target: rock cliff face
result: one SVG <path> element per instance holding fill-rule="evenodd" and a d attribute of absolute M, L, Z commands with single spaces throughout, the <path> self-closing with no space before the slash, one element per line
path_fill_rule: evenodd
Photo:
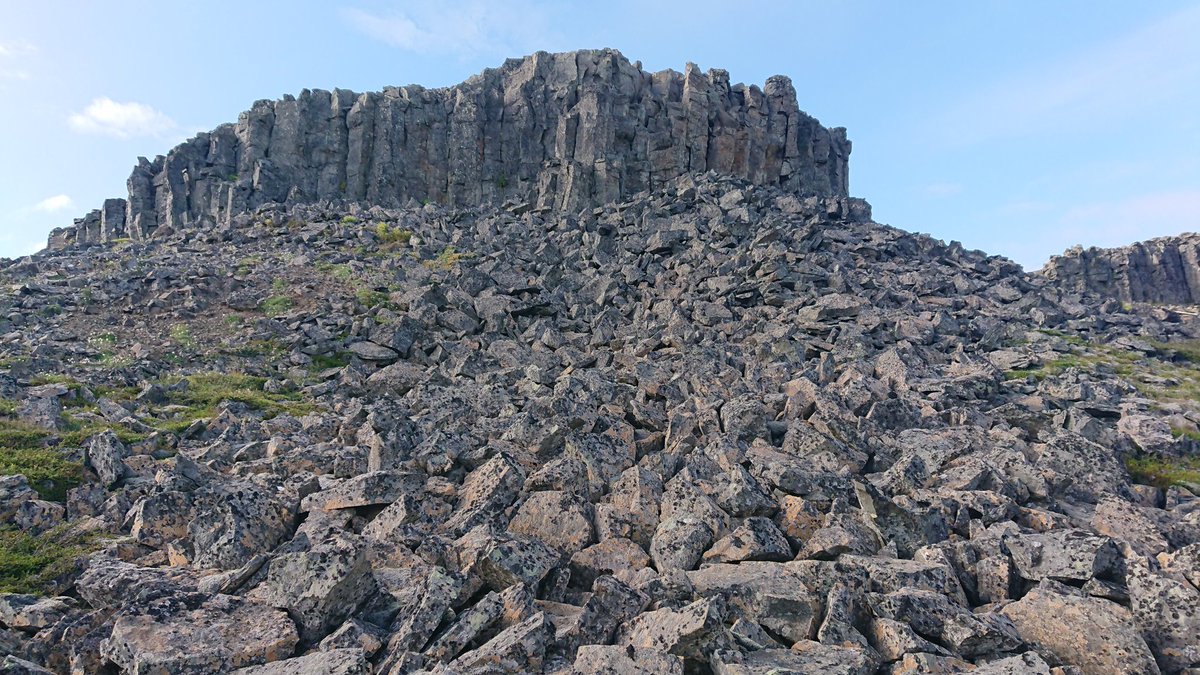
<path fill-rule="evenodd" d="M 541 52 L 485 71 L 461 84 L 440 90 L 411 86 L 360 94 L 346 90 L 305 90 L 297 97 L 258 101 L 234 123 L 201 134 L 152 161 L 141 158 L 128 180 L 128 199 L 111 199 L 70 227 L 53 232 L 50 248 L 123 239 L 145 240 L 164 228 L 229 226 L 232 216 L 267 203 L 357 202 L 396 208 L 412 200 L 464 207 L 515 200 L 569 212 L 617 201 L 685 174 L 713 171 L 804 195 L 846 196 L 849 144 L 843 128 L 828 129 L 799 109 L 791 80 L 772 76 L 763 87 L 730 84 L 727 72 L 688 65 L 683 74 L 668 70 L 651 74 L 612 49 L 552 54 Z"/>
<path fill-rule="evenodd" d="M 1200 234 L 1188 233 L 1177 236 L 1158 238 L 1122 247 L 1107 249 L 1075 247 L 1050 260 L 1040 273 L 1062 289 L 1070 292 L 1091 293 L 1128 302 L 1146 302 L 1176 304 L 1200 304 Z"/>

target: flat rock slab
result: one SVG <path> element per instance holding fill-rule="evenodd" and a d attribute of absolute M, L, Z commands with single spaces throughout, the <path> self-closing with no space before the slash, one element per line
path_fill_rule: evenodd
<path fill-rule="evenodd" d="M 126 614 L 116 618 L 111 635 L 102 645 L 102 654 L 127 672 L 136 675 L 167 673 L 174 675 L 205 674 L 230 671 L 237 668 L 273 662 L 291 656 L 299 640 L 296 628 L 285 611 L 226 595 L 216 595 L 201 604 L 194 605 L 179 596 L 157 600 L 135 609 L 138 613 Z"/>

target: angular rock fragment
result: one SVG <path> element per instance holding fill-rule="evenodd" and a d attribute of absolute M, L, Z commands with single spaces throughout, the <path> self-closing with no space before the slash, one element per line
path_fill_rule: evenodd
<path fill-rule="evenodd" d="M 116 618 L 110 636 L 103 644 L 102 655 L 126 671 L 136 673 L 166 672 L 175 673 L 198 673 L 227 672 L 238 668 L 277 661 L 291 656 L 299 638 L 296 628 L 286 612 L 231 596 L 218 595 L 199 603 L 190 597 L 170 597 L 152 601 Z"/>

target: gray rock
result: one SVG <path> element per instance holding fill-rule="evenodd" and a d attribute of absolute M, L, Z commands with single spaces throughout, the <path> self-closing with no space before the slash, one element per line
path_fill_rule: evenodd
<path fill-rule="evenodd" d="M 1051 664 L 1076 665 L 1085 673 L 1158 673 L 1159 669 L 1149 649 L 1137 629 L 1129 612 L 1119 605 L 1100 599 L 1059 594 L 1035 588 L 1019 601 L 1004 606 L 1000 611 L 1013 622 L 1022 638 Z"/>
<path fill-rule="evenodd" d="M 585 645 L 580 647 L 570 672 L 574 675 L 684 675 L 683 660 L 677 656 L 653 649 L 636 649 L 631 653 L 625 647 L 604 645 Z"/>
<path fill-rule="evenodd" d="M 717 541 L 703 556 L 704 561 L 714 563 L 752 561 L 786 561 L 791 559 L 792 553 L 787 541 L 771 521 L 766 518 L 754 517 L 747 519 L 727 536 Z"/>
<path fill-rule="evenodd" d="M 334 535 L 306 551 L 280 554 L 270 561 L 265 581 L 246 596 L 270 605 L 287 609 L 297 622 L 301 639 L 307 642 L 319 640 L 343 622 L 359 605 L 377 591 L 365 546 L 352 536 Z"/>
<path fill-rule="evenodd" d="M 1142 564 L 1135 564 L 1129 569 L 1128 580 L 1130 603 L 1134 621 L 1163 671 L 1174 672 L 1200 664 L 1200 591 L 1189 583 L 1156 574 Z"/>
<path fill-rule="evenodd" d="M 296 628 L 285 612 L 231 596 L 217 595 L 202 603 L 194 604 L 190 599 L 168 598 L 152 601 L 139 610 L 118 616 L 113 624 L 111 635 L 103 644 L 102 654 L 125 671 L 133 673 L 167 672 L 180 674 L 226 672 L 243 667 L 278 661 L 291 655 L 298 641 Z"/>
<path fill-rule="evenodd" d="M 1079 530 L 1059 530 L 1048 533 L 1028 534 L 1005 537 L 1004 542 L 1010 553 L 1018 574 L 1027 580 L 1038 581 L 1048 578 L 1058 581 L 1084 582 L 1095 577 L 1103 579 L 1113 578 L 1118 575 L 1122 565 L 1120 552 L 1110 539 L 1098 536 Z"/>
<path fill-rule="evenodd" d="M 232 671 L 237 675 L 367 675 L 373 671 L 361 649 L 346 648 L 313 653 L 308 655 L 290 658 L 263 665 L 252 666 Z"/>
<path fill-rule="evenodd" d="M 595 541 L 591 505 L 576 498 L 571 494 L 559 491 L 542 491 L 530 494 L 509 523 L 508 531 L 534 537 L 569 555 L 582 551 Z"/>
<path fill-rule="evenodd" d="M 125 478 L 130 472 L 123 460 L 129 456 L 129 451 L 110 429 L 88 439 L 85 451 L 85 462 L 98 476 L 105 487 L 111 487 Z"/>
<path fill-rule="evenodd" d="M 641 614 L 626 625 L 626 634 L 620 643 L 637 650 L 643 649 L 662 650 L 690 661 L 703 663 L 712 652 L 732 645 L 732 638 L 723 624 L 725 616 L 725 603 L 719 595 L 712 598 L 697 601 L 677 611 L 667 608 Z"/>
<path fill-rule="evenodd" d="M 992 653 L 1015 650 L 1023 643 L 1010 621 L 1002 616 L 989 613 L 974 614 L 970 610 L 952 603 L 940 594 L 922 590 L 901 590 L 887 594 L 868 593 L 868 603 L 875 616 L 907 623 L 919 634 L 948 647 L 962 656 L 971 657 Z"/>
<path fill-rule="evenodd" d="M 799 675 L 803 673 L 827 673 L 841 675 L 869 675 L 875 672 L 877 665 L 868 655 L 859 650 L 813 642 L 799 643 L 788 650 L 770 649 L 741 654 L 733 651 L 719 651 L 713 653 L 711 661 L 712 670 L 717 675 Z"/>

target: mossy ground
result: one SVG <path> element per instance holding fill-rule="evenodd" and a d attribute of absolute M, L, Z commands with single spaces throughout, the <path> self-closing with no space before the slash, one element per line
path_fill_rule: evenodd
<path fill-rule="evenodd" d="M 45 594 L 56 592 L 55 581 L 71 572 L 78 559 L 98 549 L 103 541 L 98 533 L 76 534 L 71 532 L 68 525 L 63 525 L 38 535 L 33 535 L 8 527 L 0 526 L 0 592 L 11 593 Z"/>
<path fill-rule="evenodd" d="M 1163 488 L 1179 485 L 1188 486 L 1200 486 L 1200 458 L 1169 459 L 1152 457 L 1131 457 L 1124 462 L 1131 478 L 1137 483 Z"/>

